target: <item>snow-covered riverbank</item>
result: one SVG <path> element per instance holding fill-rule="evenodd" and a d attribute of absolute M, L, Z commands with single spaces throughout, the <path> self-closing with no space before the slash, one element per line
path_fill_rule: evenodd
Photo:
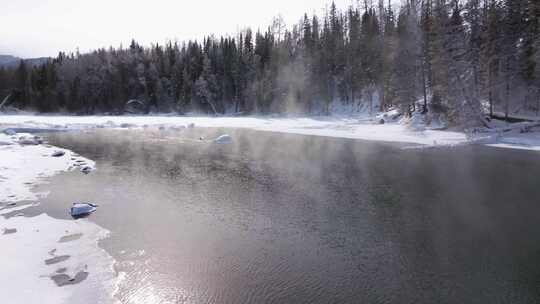
<path fill-rule="evenodd" d="M 102 249 L 98 247 L 98 241 L 108 236 L 108 231 L 85 219 L 76 220 L 57 220 L 45 214 L 32 217 L 24 216 L 25 210 L 35 204 L 48 193 L 32 193 L 32 187 L 45 182 L 45 178 L 65 170 L 79 170 L 81 164 L 93 167 L 94 163 L 75 154 L 70 151 L 41 144 L 26 144 L 34 137 L 29 134 L 20 134 L 12 135 L 0 134 L 0 236 L 1 260 L 0 293 L 5 303 L 110 303 L 116 287 L 117 277 L 113 268 L 114 260 Z M 57 150 L 66 153 L 58 158 L 52 156 Z M 70 206 L 66 206 L 67 213 Z"/>
<path fill-rule="evenodd" d="M 321 136 L 389 142 L 395 142 L 415 144 L 427 146 L 448 146 L 464 144 L 475 142 L 497 147 L 533 150 L 540 150 L 540 128 L 531 129 L 529 133 L 520 133 L 518 129 L 509 131 L 488 130 L 471 134 L 465 132 L 425 128 L 412 127 L 402 121 L 389 121 L 384 124 L 378 124 L 377 119 L 371 120 L 364 116 L 346 117 L 348 116 L 296 117 L 262 116 L 234 117 L 176 116 L 50 116 L 28 115 L 1 115 L 0 120 L 0 129 L 10 127 L 31 129 L 65 130 L 100 128 L 127 128 L 148 127 L 181 128 L 193 125 L 201 127 L 246 128 L 255 130 Z M 499 122 L 497 126 L 507 123 Z"/>
<path fill-rule="evenodd" d="M 406 126 L 396 122 L 382 125 L 354 117 L 234 117 L 209 117 L 167 116 L 31 116 L 5 115 L 0 117 L 0 127 L 39 128 L 60 130 L 93 128 L 98 127 L 157 127 L 161 126 L 167 128 L 186 127 L 192 124 L 199 127 L 247 128 L 255 130 L 310 135 L 379 141 L 410 143 L 425 145 L 447 145 L 460 144 L 468 141 L 466 134 L 460 132 L 428 130 L 418 131 L 412 131 Z"/>

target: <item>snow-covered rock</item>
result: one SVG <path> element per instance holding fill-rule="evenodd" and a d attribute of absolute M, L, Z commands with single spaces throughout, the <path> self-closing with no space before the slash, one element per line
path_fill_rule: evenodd
<path fill-rule="evenodd" d="M 214 140 L 214 143 L 221 144 L 229 144 L 233 142 L 232 137 L 229 135 L 225 134 L 220 136 Z"/>
<path fill-rule="evenodd" d="M 122 128 L 131 128 L 136 127 L 136 125 L 128 123 L 123 123 L 119 126 Z"/>
<path fill-rule="evenodd" d="M 422 131 L 426 130 L 426 126 L 425 115 L 415 112 L 412 116 L 408 121 L 408 125 L 412 130 L 417 131 Z"/>
<path fill-rule="evenodd" d="M 381 124 L 392 122 L 393 122 L 397 121 L 401 116 L 402 115 L 398 109 L 393 109 L 386 112 L 381 113 L 377 115 L 376 116 L 378 122 L 385 121 Z"/>
<path fill-rule="evenodd" d="M 41 137 L 37 136 L 21 136 L 18 140 L 17 142 L 21 145 L 39 145 L 43 143 L 43 139 Z"/>
<path fill-rule="evenodd" d="M 85 174 L 89 174 L 93 169 L 92 167 L 88 166 L 84 166 L 80 171 Z"/>
<path fill-rule="evenodd" d="M 132 99 L 134 100 L 129 100 L 126 104 L 124 108 L 124 112 L 130 114 L 143 114 L 149 112 L 146 110 L 147 106 L 143 101 L 138 101 L 140 100 Z"/>
<path fill-rule="evenodd" d="M 70 212 L 71 216 L 75 217 L 79 217 L 86 216 L 96 211 L 97 209 L 97 205 L 90 203 L 74 203 L 72 207 L 70 208 Z"/>
<path fill-rule="evenodd" d="M 61 157 L 65 155 L 65 152 L 60 150 L 56 151 L 50 156 L 55 157 Z"/>

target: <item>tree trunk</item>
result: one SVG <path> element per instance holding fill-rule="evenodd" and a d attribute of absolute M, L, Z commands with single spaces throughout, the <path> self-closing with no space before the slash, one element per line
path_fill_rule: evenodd
<path fill-rule="evenodd" d="M 372 117 L 373 103 L 373 89 L 370 89 L 369 94 L 369 113 L 370 117 Z"/>
<path fill-rule="evenodd" d="M 427 86 L 425 73 L 425 68 L 422 68 L 423 87 L 423 103 L 424 101 L 422 114 L 426 114 L 428 112 L 427 103 L 427 90 L 426 86 Z"/>
<path fill-rule="evenodd" d="M 489 92 L 489 98 L 488 96 L 489 102 L 489 111 L 490 111 L 489 113 L 491 119 L 493 116 L 493 106 L 492 91 L 490 87 Z"/>
<path fill-rule="evenodd" d="M 12 94 L 11 93 L 7 95 L 4 99 L 0 105 L 0 111 L 8 101 Z"/>
<path fill-rule="evenodd" d="M 536 96 L 537 102 L 537 108 L 536 112 L 537 116 L 540 116 L 540 86 L 538 89 L 537 87 L 537 92 Z"/>
<path fill-rule="evenodd" d="M 386 108 L 385 101 L 385 95 L 384 84 L 383 84 L 379 87 L 379 91 L 380 105 L 379 104 L 380 109 L 378 109 L 382 112 L 385 111 L 385 106 Z"/>
<path fill-rule="evenodd" d="M 509 60 L 507 57 L 506 62 L 506 89 L 505 108 L 505 120 L 507 120 L 509 115 L 509 106 L 510 88 L 510 74 L 509 76 L 510 70 L 509 64 Z"/>
<path fill-rule="evenodd" d="M 235 89 L 235 98 L 234 96 L 235 104 L 235 114 L 239 112 L 239 104 L 238 89 Z"/>
<path fill-rule="evenodd" d="M 505 112 L 505 120 L 508 120 L 509 112 L 509 105 L 510 89 L 510 85 L 508 79 L 506 82 L 506 89 Z"/>
<path fill-rule="evenodd" d="M 218 113 L 215 106 L 212 102 L 208 101 L 207 101 L 211 108 L 214 113 L 214 115 L 218 115 Z"/>
<path fill-rule="evenodd" d="M 488 95 L 489 109 L 490 113 L 489 114 L 491 119 L 493 116 L 494 109 L 493 100 L 493 96 L 492 79 L 491 70 L 488 66 L 488 83 L 489 91 Z"/>

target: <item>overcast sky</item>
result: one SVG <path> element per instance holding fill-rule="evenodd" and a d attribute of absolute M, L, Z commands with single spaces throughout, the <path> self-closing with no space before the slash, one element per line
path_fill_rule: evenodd
<path fill-rule="evenodd" d="M 100 47 L 126 45 L 133 38 L 145 45 L 155 42 L 163 43 L 167 40 L 180 40 L 199 39 L 208 34 L 234 34 L 240 29 L 250 25 L 254 29 L 267 27 L 274 16 L 281 14 L 288 25 L 296 23 L 304 12 L 322 14 L 324 7 L 332 0 L 272 0 L 268 1 L 250 0 L 106 0 L 0 0 L 0 54 L 10 54 L 26 58 L 57 55 L 59 51 L 73 51 L 78 47 L 82 53 Z M 335 0 L 337 7 L 344 9 L 357 0 Z"/>

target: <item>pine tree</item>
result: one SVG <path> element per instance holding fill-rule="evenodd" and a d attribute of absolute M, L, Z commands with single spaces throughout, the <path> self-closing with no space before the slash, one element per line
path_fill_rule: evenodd
<path fill-rule="evenodd" d="M 539 1 L 532 0 L 404 0 L 396 23 L 391 0 L 387 6 L 380 0 L 376 9 L 372 1 L 364 1 L 362 9 L 357 5 L 341 12 L 333 2 L 321 17 L 304 14 L 299 23 L 287 29 L 279 17 L 267 30 L 254 33 L 248 28 L 235 36 L 208 36 L 201 41 L 173 42 L 145 47 L 132 40 L 128 47 L 101 49 L 87 53 L 61 53 L 49 63 L 33 68 L 23 61 L 15 69 L 0 69 L 0 95 L 12 93 L 17 106 L 44 111 L 66 110 L 79 113 L 121 112 L 129 99 L 137 99 L 153 111 L 201 111 L 209 113 L 238 112 L 278 112 L 290 110 L 310 112 L 318 110 L 329 113 L 331 102 L 350 102 L 370 108 L 375 92 L 379 92 L 381 110 L 396 104 L 406 111 L 415 111 L 416 101 L 423 98 L 424 110 L 445 113 L 460 125 L 481 120 L 480 100 L 488 100 L 491 113 L 503 110 L 509 115 L 517 109 L 540 112 L 540 82 Z"/>
<path fill-rule="evenodd" d="M 504 98 L 504 109 L 505 119 L 508 119 L 511 109 L 511 99 L 516 99 L 516 96 L 511 91 L 515 92 L 518 87 L 519 74 L 518 69 L 518 57 L 519 51 L 518 46 L 518 42 L 522 36 L 522 33 L 524 29 L 523 15 L 524 11 L 524 0 L 503 0 L 503 8 L 505 12 L 503 20 L 504 21 L 502 47 L 502 52 L 500 55 L 504 72 L 505 93 Z"/>
<path fill-rule="evenodd" d="M 195 83 L 195 95 L 198 102 L 203 106 L 208 105 L 213 113 L 218 114 L 218 110 L 215 104 L 216 100 L 217 87 L 216 78 L 214 74 L 211 69 L 210 61 L 206 53 L 203 59 L 203 69 L 201 74 Z"/>
<path fill-rule="evenodd" d="M 397 27 L 397 46 L 396 55 L 394 63 L 394 70 L 393 85 L 395 92 L 397 105 L 404 111 L 410 115 L 415 103 L 417 92 L 416 84 L 417 76 L 417 47 L 414 41 L 416 22 L 413 10 L 409 5 L 401 8 L 398 18 Z"/>
<path fill-rule="evenodd" d="M 382 53 L 381 82 L 382 87 L 381 92 L 381 106 L 380 110 L 383 111 L 392 104 L 392 100 L 396 97 L 392 93 L 391 85 L 392 73 L 393 72 L 392 67 L 394 60 L 396 45 L 396 34 L 394 14 L 392 8 L 391 1 L 389 0 L 387 10 L 385 15 L 384 24 Z"/>
<path fill-rule="evenodd" d="M 536 72 L 538 68 L 537 65 L 538 41 L 540 34 L 540 2 L 532 0 L 527 0 L 524 16 L 525 20 L 523 40 L 521 46 L 522 49 L 521 54 L 521 72 L 527 88 L 527 100 L 534 100 L 540 97 L 538 94 L 538 84 Z M 539 111 L 538 104 L 534 104 L 537 106 L 537 111 Z"/>

